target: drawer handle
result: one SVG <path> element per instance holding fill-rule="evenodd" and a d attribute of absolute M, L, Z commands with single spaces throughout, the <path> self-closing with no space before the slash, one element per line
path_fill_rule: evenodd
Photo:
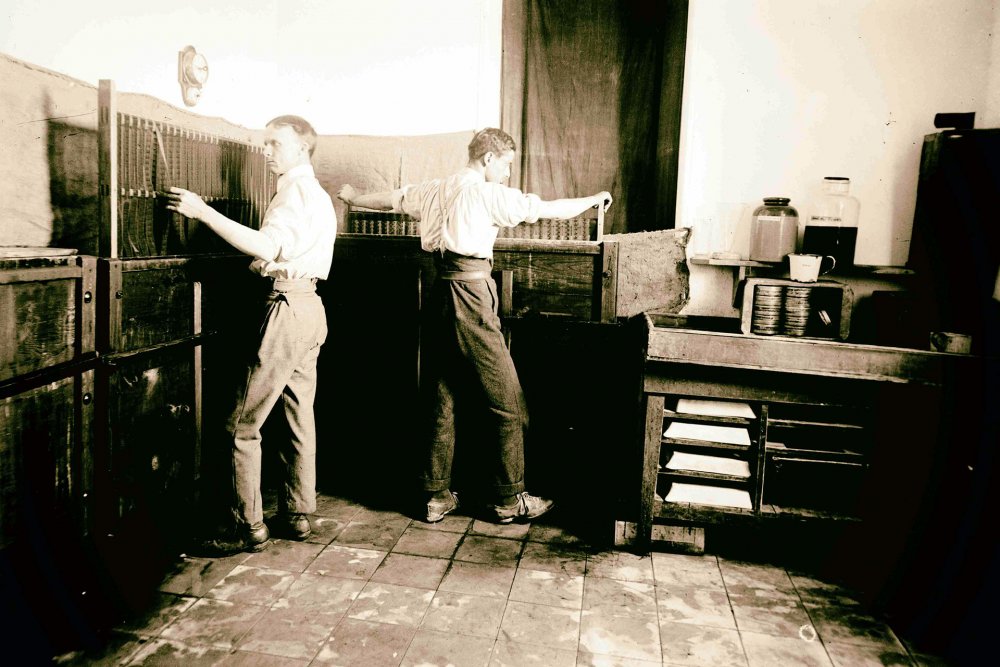
<path fill-rule="evenodd" d="M 88 392 L 83 394 L 82 399 L 82 403 L 85 405 L 89 405 L 92 401 L 92 394 Z"/>
<path fill-rule="evenodd" d="M 92 293 L 89 291 L 85 291 L 83 295 L 83 299 L 84 303 L 90 303 L 92 300 Z"/>

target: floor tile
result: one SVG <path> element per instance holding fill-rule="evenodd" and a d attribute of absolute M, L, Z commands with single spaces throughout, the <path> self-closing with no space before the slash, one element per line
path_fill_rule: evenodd
<path fill-rule="evenodd" d="M 433 524 L 422 522 L 414 522 L 426 530 L 430 530 L 448 532 L 465 533 L 469 528 L 473 521 L 471 517 L 461 514 L 452 514 L 447 516 L 442 520 Z"/>
<path fill-rule="evenodd" d="M 250 553 L 242 553 L 230 557 L 214 559 L 196 558 L 184 558 L 175 565 L 172 571 L 168 573 L 159 587 L 160 592 L 199 597 L 203 595 L 225 577 L 232 569 L 241 564 L 249 557 Z"/>
<path fill-rule="evenodd" d="M 800 638 L 776 637 L 747 632 L 742 632 L 741 637 L 750 667 L 769 667 L 791 665 L 807 667 L 831 667 L 832 663 L 819 639 L 808 641 Z"/>
<path fill-rule="evenodd" d="M 440 558 L 452 558 L 462 538 L 461 534 L 438 531 L 431 531 L 413 525 L 407 528 L 393 547 L 391 552 Z"/>
<path fill-rule="evenodd" d="M 520 567 L 528 569 L 547 571 L 573 575 L 584 575 L 586 567 L 587 552 L 577 546 L 554 543 L 528 542 L 525 546 L 520 559 Z"/>
<path fill-rule="evenodd" d="M 415 633 L 415 628 L 405 626 L 357 620 L 348 617 L 343 619 L 335 628 L 312 664 L 342 667 L 399 667 L 403 656 Z"/>
<path fill-rule="evenodd" d="M 661 622 L 660 629 L 660 638 L 662 649 L 662 659 L 665 664 L 704 667 L 747 667 L 748 663 L 742 647 L 739 633 L 734 630 L 696 626 L 696 625 Z"/>
<path fill-rule="evenodd" d="M 287 571 L 241 565 L 235 568 L 214 587 L 206 593 L 206 597 L 233 602 L 261 605 L 269 605 L 284 593 L 295 580 L 296 575 Z"/>
<path fill-rule="evenodd" d="M 366 583 L 361 580 L 306 573 L 301 575 L 297 579 L 271 607 L 272 609 L 293 608 L 308 608 L 327 613 L 345 614 Z"/>
<path fill-rule="evenodd" d="M 794 586 L 803 602 L 807 603 L 836 605 L 842 607 L 860 605 L 858 592 L 849 589 L 833 583 L 829 583 L 813 577 L 799 574 L 789 573 Z"/>
<path fill-rule="evenodd" d="M 579 651 L 577 657 L 577 667 L 661 667 L 661 660 L 651 661 L 642 660 L 599 654 L 595 654 L 584 651 Z"/>
<path fill-rule="evenodd" d="M 324 549 L 306 569 L 306 573 L 368 580 L 386 556 L 385 551 L 342 546 L 335 544 L 331 544 Z"/>
<path fill-rule="evenodd" d="M 195 603 L 161 633 L 162 638 L 193 644 L 211 646 L 227 649 L 231 649 L 263 615 L 266 611 L 266 607 L 244 604 L 238 604 L 222 600 L 203 598 Z"/>
<path fill-rule="evenodd" d="M 758 595 L 772 597 L 785 597 L 798 599 L 798 595 L 788 575 L 784 569 L 775 566 L 722 559 L 719 559 L 719 566 L 727 589 L 731 593 L 747 594 L 749 589 L 759 591 Z"/>
<path fill-rule="evenodd" d="M 477 637 L 447 633 L 426 629 L 418 630 L 406 652 L 400 667 L 487 667 L 495 640 L 491 638 Z"/>
<path fill-rule="evenodd" d="M 563 607 L 578 610 L 582 608 L 584 588 L 584 576 L 518 568 L 509 596 L 510 600 L 553 606 Z"/>
<path fill-rule="evenodd" d="M 590 555 L 587 560 L 587 575 L 634 582 L 654 584 L 652 560 L 650 556 L 640 556 L 622 551 L 606 551 L 601 553 Z"/>
<path fill-rule="evenodd" d="M 279 569 L 298 573 L 303 571 L 316 557 L 324 549 L 322 545 L 310 543 L 276 539 L 272 541 L 271 546 L 261 552 L 252 554 L 242 565 L 246 566 Z"/>
<path fill-rule="evenodd" d="M 225 649 L 202 646 L 192 646 L 180 642 L 161 639 L 149 643 L 133 656 L 127 664 L 131 666 L 148 665 L 189 665 L 193 667 L 212 666 L 221 664 L 229 655 L 229 651 Z"/>
<path fill-rule="evenodd" d="M 559 649 L 533 644 L 524 644 L 501 639 L 496 642 L 491 659 L 489 663 L 490 667 L 576 667 L 576 650 Z"/>
<path fill-rule="evenodd" d="M 524 540 L 530 531 L 531 525 L 527 523 L 519 523 L 501 524 L 494 522 L 475 519 L 469 531 L 471 534 L 475 534 L 487 536 L 500 537 L 517 540 Z"/>
<path fill-rule="evenodd" d="M 877 646 L 848 644 L 824 641 L 825 648 L 835 667 L 913 667 L 914 663 L 905 651 L 896 651 L 883 647 Z"/>
<path fill-rule="evenodd" d="M 308 667 L 310 661 L 289 658 L 246 651 L 239 650 L 234 652 L 230 652 L 226 659 L 218 663 L 219 667 Z"/>
<path fill-rule="evenodd" d="M 333 543 L 337 545 L 389 551 L 410 524 L 412 520 L 397 513 L 375 512 L 368 510 L 361 510 L 335 539 Z"/>
<path fill-rule="evenodd" d="M 458 549 L 455 555 L 456 560 L 491 564 L 496 563 L 516 563 L 524 544 L 520 541 L 491 537 L 467 534 Z"/>
<path fill-rule="evenodd" d="M 435 595 L 420 627 L 444 632 L 496 638 L 504 612 L 506 601 L 501 599 L 442 591 L 438 591 Z"/>
<path fill-rule="evenodd" d="M 371 581 L 394 584 L 419 588 L 436 589 L 442 580 L 450 562 L 447 558 L 432 558 L 392 552 L 386 557 L 372 576 Z"/>
<path fill-rule="evenodd" d="M 260 619 L 239 642 L 238 648 L 242 650 L 279 656 L 309 660 L 316 656 L 325 641 L 342 617 L 342 613 L 327 611 L 320 607 L 271 608 Z"/>
<path fill-rule="evenodd" d="M 306 541 L 310 543 L 315 543 L 324 545 L 328 544 L 341 534 L 344 528 L 349 524 L 350 520 L 344 520 L 339 518 L 323 516 L 313 515 L 310 519 L 312 527 L 312 532 Z"/>
<path fill-rule="evenodd" d="M 155 596 L 148 608 L 142 610 L 118 626 L 119 631 L 147 637 L 156 636 L 171 622 L 195 603 L 198 598 L 161 593 Z"/>
<path fill-rule="evenodd" d="M 581 612 L 576 609 L 560 608 L 544 605 L 525 603 L 512 600 L 507 603 L 500 629 L 499 639 L 511 642 L 525 644 L 536 644 L 569 651 L 575 655 L 577 649 L 580 630 Z"/>
<path fill-rule="evenodd" d="M 362 510 L 362 506 L 351 500 L 339 497 L 321 494 L 317 494 L 316 503 L 316 510 L 313 515 L 332 517 L 348 521 L 359 512 Z"/>
<path fill-rule="evenodd" d="M 872 645 L 894 651 L 904 650 L 887 624 L 866 614 L 858 607 L 820 606 L 807 603 L 806 608 L 817 630 L 824 642 L 837 642 L 847 644 Z"/>
<path fill-rule="evenodd" d="M 434 592 L 429 590 L 374 582 L 369 582 L 348 610 L 347 615 L 354 619 L 375 621 L 383 623 L 406 625 L 415 627 L 420 624 L 434 596 Z"/>
<path fill-rule="evenodd" d="M 647 616 L 638 617 L 616 616 L 600 614 L 584 610 L 582 614 L 581 623 L 580 648 L 588 652 L 651 661 L 661 661 L 661 651 L 659 637 L 659 630 L 656 618 Z"/>
<path fill-rule="evenodd" d="M 656 586 L 656 596 L 660 621 L 689 624 L 736 630 L 736 624 L 729 598 L 724 592 L 713 588 L 696 586 L 686 587 L 674 586 L 668 587 Z"/>
<path fill-rule="evenodd" d="M 454 561 L 439 587 L 439 590 L 485 596 L 507 598 L 510 592 L 516 570 L 515 565 L 490 565 L 478 563 Z"/>
<path fill-rule="evenodd" d="M 813 638 L 817 633 L 808 614 L 800 602 L 796 599 L 743 596 L 729 595 L 739 632 L 750 632 L 775 636 L 809 639 Z"/>
<path fill-rule="evenodd" d="M 585 580 L 584 588 L 583 609 L 590 612 L 610 616 L 657 617 L 657 607 L 655 586 L 645 583 L 624 581 L 588 576 Z"/>
<path fill-rule="evenodd" d="M 115 665 L 126 664 L 137 652 L 148 644 L 148 640 L 130 634 L 118 632 L 112 632 L 108 639 L 102 646 L 87 650 L 78 650 L 56 656 L 53 660 L 53 664 L 62 667 L 81 667 L 85 665 Z"/>
<path fill-rule="evenodd" d="M 671 586 L 678 585 L 687 587 L 694 586 L 716 590 L 725 591 L 725 587 L 717 561 L 714 557 L 692 556 L 653 553 L 652 558 L 655 583 L 659 586 Z"/>
<path fill-rule="evenodd" d="M 530 526 L 527 539 L 534 542 L 550 543 L 576 546 L 584 548 L 586 547 L 585 541 L 578 536 L 570 532 L 559 526 L 533 522 Z"/>

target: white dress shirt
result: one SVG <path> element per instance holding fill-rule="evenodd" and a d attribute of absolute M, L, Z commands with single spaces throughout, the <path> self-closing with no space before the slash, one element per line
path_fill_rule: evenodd
<path fill-rule="evenodd" d="M 336 215 L 331 198 L 317 181 L 312 165 L 298 165 L 278 178 L 276 192 L 265 212 L 260 231 L 268 236 L 279 249 L 274 261 L 254 260 L 249 268 L 263 276 L 282 279 L 327 279 L 331 266 L 337 226 Z"/>
<path fill-rule="evenodd" d="M 512 227 L 524 222 L 537 222 L 540 199 L 536 194 L 527 194 L 499 183 L 487 183 L 482 173 L 466 168 L 451 176 L 404 187 L 392 192 L 393 211 L 404 212 L 421 221 L 421 247 L 428 252 L 448 250 L 465 256 L 489 259 L 493 257 L 493 246 L 501 227 Z"/>

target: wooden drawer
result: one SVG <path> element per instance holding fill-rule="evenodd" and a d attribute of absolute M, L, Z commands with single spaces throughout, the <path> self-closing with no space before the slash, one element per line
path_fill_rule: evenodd
<path fill-rule="evenodd" d="M 59 256 L 16 259 L 0 259 L 0 381 L 42 371 L 57 365 L 81 360 L 93 354 L 95 347 L 95 259 L 91 257 L 63 255 Z"/>
<path fill-rule="evenodd" d="M 101 477 L 101 518 L 103 529 L 112 532 L 124 526 L 138 526 L 143 530 L 169 530 L 171 526 L 183 524 L 193 504 L 200 469 L 201 419 L 201 347 L 185 342 L 144 352 L 104 357 L 97 380 L 98 418 L 98 445 L 95 453 Z"/>
<path fill-rule="evenodd" d="M 245 306 L 255 295 L 253 274 L 247 269 L 250 261 L 246 256 L 222 256 L 126 260 L 104 259 L 99 260 L 99 280 L 102 316 L 98 329 L 98 348 L 105 353 L 126 353 L 183 340 L 198 335 L 227 329 L 245 310 Z"/>
<path fill-rule="evenodd" d="M 26 538 L 27 532 L 49 531 L 54 539 L 86 536 L 89 531 L 93 486 L 93 468 L 91 454 L 92 419 L 94 415 L 94 373 L 92 360 L 62 374 L 34 377 L 32 382 L 6 386 L 0 393 L 0 549 Z"/>

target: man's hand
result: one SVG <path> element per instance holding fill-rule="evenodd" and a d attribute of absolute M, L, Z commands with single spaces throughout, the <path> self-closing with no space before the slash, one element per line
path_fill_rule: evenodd
<path fill-rule="evenodd" d="M 166 208 L 177 212 L 189 218 L 199 219 L 203 220 L 207 211 L 212 210 L 202 199 L 198 194 L 190 191 L 175 187 L 171 187 L 167 197 L 169 201 Z"/>
<path fill-rule="evenodd" d="M 357 195 L 355 189 L 349 184 L 344 184 L 336 196 L 347 204 L 352 204 Z"/>
<path fill-rule="evenodd" d="M 603 206 L 603 210 L 606 212 L 610 207 L 613 201 L 613 199 L 610 193 L 606 191 L 604 191 L 594 195 L 594 198 L 598 200 L 598 206 Z"/>

